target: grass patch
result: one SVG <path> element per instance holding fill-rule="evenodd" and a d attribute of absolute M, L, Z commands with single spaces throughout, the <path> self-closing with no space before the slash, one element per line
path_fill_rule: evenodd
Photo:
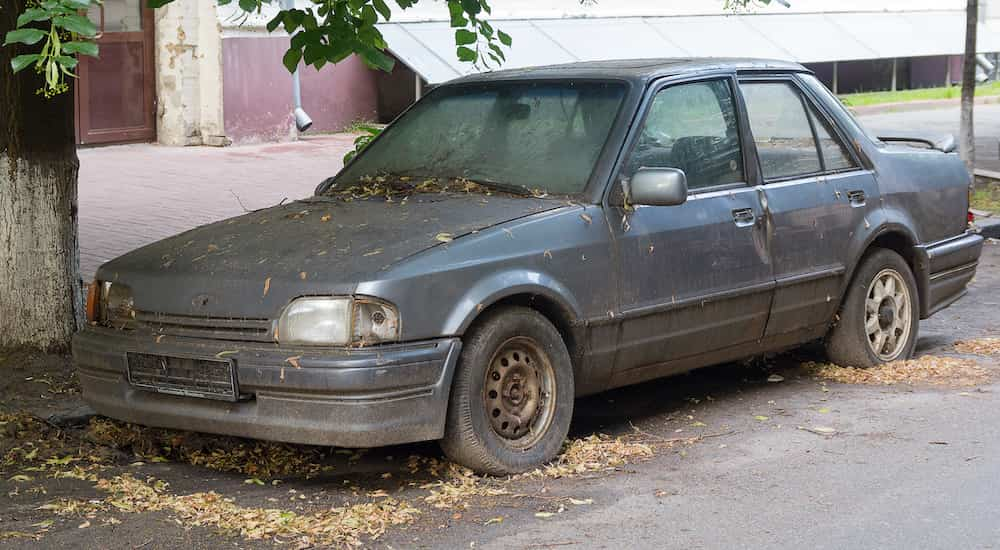
<path fill-rule="evenodd" d="M 1000 213 L 1000 185 L 977 185 L 972 191 L 970 197 L 970 208 L 996 213 Z"/>
<path fill-rule="evenodd" d="M 949 87 L 928 88 L 908 90 L 872 92 L 849 94 L 839 96 L 842 102 L 849 107 L 854 107 L 901 102 L 928 100 L 951 99 L 960 99 L 962 89 L 958 86 L 947 86 Z M 1000 95 L 1000 82 L 992 82 L 976 87 L 976 96 L 995 96 Z"/>

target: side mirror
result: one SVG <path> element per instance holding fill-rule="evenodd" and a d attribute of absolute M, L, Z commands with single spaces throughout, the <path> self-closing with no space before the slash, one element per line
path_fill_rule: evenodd
<path fill-rule="evenodd" d="M 688 190 L 686 176 L 682 170 L 674 168 L 654 168 L 642 167 L 632 177 L 629 184 L 631 203 L 637 205 L 660 206 L 671 206 L 683 204 L 687 198 Z"/>

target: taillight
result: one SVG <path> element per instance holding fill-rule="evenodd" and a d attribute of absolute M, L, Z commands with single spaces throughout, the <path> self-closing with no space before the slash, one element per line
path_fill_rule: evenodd
<path fill-rule="evenodd" d="M 96 279 L 88 286 L 85 313 L 88 322 L 98 322 L 98 317 L 100 284 Z"/>
<path fill-rule="evenodd" d="M 970 209 L 967 214 L 967 222 L 971 224 L 975 222 L 975 215 Z"/>

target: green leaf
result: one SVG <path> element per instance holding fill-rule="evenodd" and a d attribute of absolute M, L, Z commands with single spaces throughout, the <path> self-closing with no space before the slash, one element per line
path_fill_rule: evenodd
<path fill-rule="evenodd" d="M 238 3 L 239 7 L 245 12 L 251 13 L 257 11 L 259 6 L 257 0 L 239 0 Z"/>
<path fill-rule="evenodd" d="M 362 23 L 366 26 L 371 26 L 377 23 L 378 17 L 376 12 L 374 8 L 370 5 L 364 5 L 361 11 Z"/>
<path fill-rule="evenodd" d="M 50 18 L 50 12 L 40 8 L 31 8 L 26 10 L 18 17 L 16 26 L 19 28 L 32 22 L 46 20 Z"/>
<path fill-rule="evenodd" d="M 293 72 L 297 69 L 302 57 L 302 50 L 294 48 L 291 48 L 283 55 L 282 62 L 289 72 Z"/>
<path fill-rule="evenodd" d="M 467 25 L 468 21 L 464 14 L 462 7 L 458 0 L 449 0 L 448 6 L 450 15 L 450 27 L 464 27 Z"/>
<path fill-rule="evenodd" d="M 76 54 L 85 55 L 93 57 L 98 57 L 99 48 L 97 44 L 93 42 L 81 41 L 73 41 L 63 44 L 62 51 L 67 54 Z"/>
<path fill-rule="evenodd" d="M 11 62 L 11 64 L 14 74 L 37 62 L 42 57 L 37 54 L 26 54 L 14 57 Z"/>
<path fill-rule="evenodd" d="M 97 32 L 97 28 L 88 18 L 78 15 L 65 15 L 53 18 L 53 24 L 71 32 L 87 37 L 94 37 Z"/>
<path fill-rule="evenodd" d="M 512 43 L 512 39 L 510 35 L 502 31 L 498 30 L 497 35 L 501 43 L 506 46 L 510 47 Z"/>
<path fill-rule="evenodd" d="M 455 41 L 456 45 L 465 45 L 477 43 L 476 42 L 478 38 L 475 33 L 466 29 L 457 29 L 455 32 Z"/>
<path fill-rule="evenodd" d="M 55 56 L 55 61 L 62 67 L 70 70 L 76 67 L 79 61 L 76 58 L 68 56 Z"/>
<path fill-rule="evenodd" d="M 365 63 L 371 67 L 379 69 L 388 72 L 392 70 L 395 62 L 390 56 L 379 50 L 373 47 L 368 46 L 364 46 L 359 49 L 359 53 Z"/>
<path fill-rule="evenodd" d="M 28 28 L 30 29 L 19 29 L 8 32 L 5 38 L 4 46 L 16 43 L 22 43 L 28 45 L 32 45 L 38 42 L 48 34 L 41 30 Z"/>
<path fill-rule="evenodd" d="M 266 27 L 267 31 L 270 33 L 274 32 L 283 22 L 282 13 L 278 13 L 271 19 L 267 22 Z"/>
<path fill-rule="evenodd" d="M 164 6 L 172 2 L 174 0 L 148 0 L 148 6 L 151 8 L 159 8 Z M 220 0 L 218 3 L 221 5 L 227 4 L 230 2 Z"/>
<path fill-rule="evenodd" d="M 391 15 L 391 11 L 387 4 L 382 0 L 371 0 L 374 7 L 379 13 L 385 21 L 389 20 Z"/>
<path fill-rule="evenodd" d="M 461 0 L 461 3 L 463 10 L 471 15 L 475 15 L 481 12 L 481 3 L 477 0 Z"/>
<path fill-rule="evenodd" d="M 478 55 L 475 50 L 473 50 L 465 46 L 459 46 L 456 51 L 458 59 L 463 62 L 474 62 L 478 59 Z"/>

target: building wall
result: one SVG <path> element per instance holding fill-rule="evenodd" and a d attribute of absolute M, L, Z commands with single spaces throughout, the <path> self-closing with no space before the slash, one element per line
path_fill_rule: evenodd
<path fill-rule="evenodd" d="M 288 36 L 261 35 L 227 37 L 222 40 L 223 91 L 225 131 L 227 137 L 238 143 L 295 139 L 297 135 L 292 116 L 293 105 L 291 76 L 280 61 L 288 46 Z M 351 57 L 336 65 L 327 65 L 320 72 L 311 67 L 302 67 L 300 71 L 303 107 L 314 122 L 309 132 L 340 131 L 356 120 L 375 120 L 377 116 L 377 95 L 376 76 L 357 57 Z"/>
<path fill-rule="evenodd" d="M 227 143 L 223 129 L 221 46 L 221 28 L 217 20 L 215 3 L 196 0 L 177 0 L 155 11 L 155 31 L 157 114 L 157 141 L 169 145 L 223 145 Z"/>

